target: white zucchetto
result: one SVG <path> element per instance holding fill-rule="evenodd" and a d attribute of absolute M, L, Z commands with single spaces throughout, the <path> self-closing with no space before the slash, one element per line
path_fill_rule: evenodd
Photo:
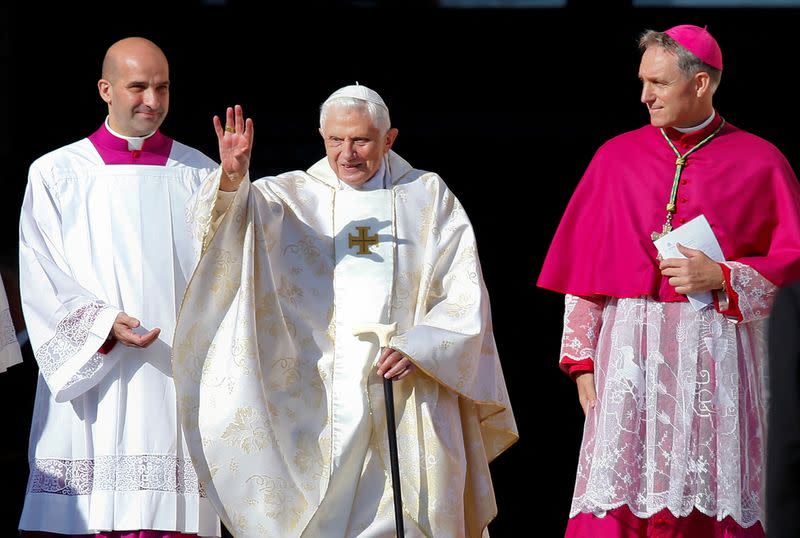
<path fill-rule="evenodd" d="M 357 83 L 354 85 L 348 85 L 337 90 L 329 96 L 323 104 L 323 106 L 330 101 L 336 98 L 345 97 L 356 98 L 373 103 L 382 107 L 388 111 L 388 107 L 378 93 L 367 87 Z"/>

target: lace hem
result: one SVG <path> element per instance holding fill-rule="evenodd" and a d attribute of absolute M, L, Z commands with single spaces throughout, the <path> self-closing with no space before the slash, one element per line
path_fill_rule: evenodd
<path fill-rule="evenodd" d="M 635 517 L 642 519 L 647 519 L 667 508 L 674 517 L 688 517 L 694 509 L 709 517 L 712 517 L 719 521 L 729 517 L 742 528 L 749 528 L 759 522 L 764 523 L 757 515 L 746 519 L 742 518 L 737 518 L 731 513 L 725 512 L 719 513 L 715 510 L 706 508 L 698 504 L 694 504 L 676 511 L 665 502 L 653 506 L 650 510 L 642 511 L 637 511 L 631 503 L 623 501 L 624 502 L 603 504 L 602 503 L 583 506 L 577 508 L 574 504 L 569 514 L 569 518 L 573 518 L 581 513 L 591 514 L 597 517 L 604 517 L 610 511 L 626 506 Z"/>
<path fill-rule="evenodd" d="M 152 491 L 173 492 L 179 494 L 197 494 L 201 497 L 205 497 L 205 489 L 200 486 L 199 481 L 190 460 L 168 455 L 140 455 L 136 456 L 112 456 L 78 460 L 54 459 L 35 459 L 31 475 L 29 493 L 46 493 L 72 496 L 90 494 L 94 491 Z"/>

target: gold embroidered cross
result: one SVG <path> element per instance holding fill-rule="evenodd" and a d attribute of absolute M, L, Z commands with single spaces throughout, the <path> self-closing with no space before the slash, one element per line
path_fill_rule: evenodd
<path fill-rule="evenodd" d="M 348 236 L 348 249 L 357 246 L 358 248 L 357 254 L 362 255 L 370 254 L 369 245 L 378 245 L 379 243 L 377 234 L 368 237 L 369 226 L 357 226 L 358 236 L 350 234 Z"/>

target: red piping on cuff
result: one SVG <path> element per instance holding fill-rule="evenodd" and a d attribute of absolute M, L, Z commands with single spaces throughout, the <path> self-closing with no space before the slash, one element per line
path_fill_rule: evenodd
<path fill-rule="evenodd" d="M 111 334 L 104 342 L 100 348 L 98 349 L 98 353 L 102 354 L 106 354 L 110 352 L 116 344 L 117 342 L 116 338 Z"/>
<path fill-rule="evenodd" d="M 594 367 L 593 360 L 589 358 L 580 360 L 575 360 L 565 356 L 561 360 L 559 365 L 564 372 L 574 379 L 577 374 L 585 372 L 594 372 Z"/>
<path fill-rule="evenodd" d="M 733 289 L 731 282 L 731 269 L 727 265 L 720 263 L 719 265 L 723 272 L 725 284 L 725 292 L 727 295 L 728 301 L 728 305 L 727 309 L 723 310 L 720 309 L 718 294 L 718 290 L 714 290 L 712 294 L 714 302 L 715 309 L 723 315 L 735 318 L 739 322 L 743 321 L 743 316 L 738 305 L 738 295 Z"/>

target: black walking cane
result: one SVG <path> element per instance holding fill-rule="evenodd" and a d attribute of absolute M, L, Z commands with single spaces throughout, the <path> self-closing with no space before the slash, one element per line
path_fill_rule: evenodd
<path fill-rule="evenodd" d="M 404 536 L 404 532 L 402 512 L 401 483 L 400 485 L 398 452 L 396 436 L 396 431 L 392 380 L 384 377 L 383 382 L 387 422 L 387 428 L 391 467 L 391 476 L 393 492 L 394 507 L 397 536 L 400 538 Z"/>
<path fill-rule="evenodd" d="M 390 459 L 391 474 L 396 528 L 396 533 L 398 538 L 404 537 L 404 532 L 401 487 L 399 473 L 399 463 L 397 443 L 392 380 L 384 377 L 383 380 Z M 374 333 L 378 338 L 380 348 L 387 348 L 390 337 L 396 332 L 397 322 L 388 325 L 375 323 L 362 325 L 355 328 L 352 333 L 356 336 L 367 333 Z"/>

